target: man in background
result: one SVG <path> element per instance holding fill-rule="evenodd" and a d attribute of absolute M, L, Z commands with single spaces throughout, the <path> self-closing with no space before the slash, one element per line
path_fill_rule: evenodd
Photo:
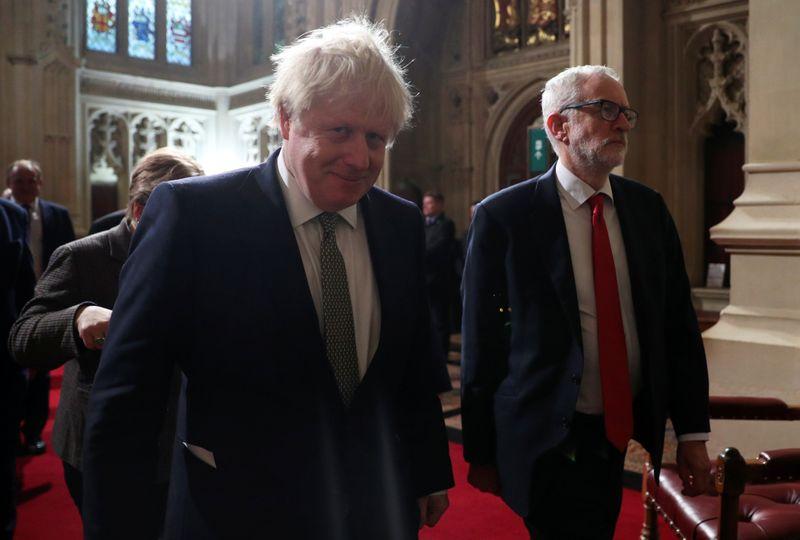
<path fill-rule="evenodd" d="M 161 182 L 203 174 L 202 167 L 191 158 L 174 149 L 162 148 L 142 157 L 132 172 L 127 213 L 113 228 L 63 245 L 54 252 L 52 259 L 37 285 L 35 298 L 26 304 L 10 333 L 9 345 L 18 363 L 29 368 L 51 370 L 64 365 L 60 397 L 52 435 L 53 449 L 62 461 L 65 482 L 77 509 L 81 510 L 83 489 L 82 464 L 83 433 L 88 399 L 100 358 L 118 290 L 119 274 L 127 258 L 132 235 L 153 190 Z M 179 373 L 169 403 L 160 442 L 155 496 L 159 501 L 152 520 L 162 526 L 175 428 L 175 416 Z"/>
<path fill-rule="evenodd" d="M 7 171 L 7 185 L 10 190 L 11 200 L 26 210 L 28 217 L 28 232 L 27 239 L 33 260 L 33 267 L 37 280 L 47 266 L 51 255 L 58 247 L 75 239 L 75 235 L 69 213 L 65 207 L 40 198 L 43 176 L 39 163 L 30 159 L 23 159 L 13 162 Z M 21 449 L 25 453 L 35 455 L 44 453 L 46 448 L 41 435 L 47 419 L 49 409 L 50 371 L 29 369 L 22 429 L 23 440 Z"/>
<path fill-rule="evenodd" d="M 441 192 L 429 191 L 424 194 L 422 208 L 425 219 L 426 269 L 426 280 L 429 296 L 432 326 L 441 351 L 444 372 L 446 376 L 446 361 L 449 348 L 451 324 L 451 305 L 456 288 L 455 261 L 455 253 L 456 247 L 454 222 L 444 214 L 445 198 Z M 448 390 L 450 386 L 449 375 L 442 385 L 442 390 Z"/>
<path fill-rule="evenodd" d="M 15 501 L 17 486 L 15 460 L 19 443 L 19 429 L 25 386 L 24 374 L 18 365 L 14 363 L 5 345 L 12 325 L 19 311 L 33 293 L 35 280 L 30 253 L 27 246 L 27 215 L 23 209 L 5 199 L 0 199 L 0 291 L 0 368 L 0 415 L 2 432 L 0 436 L 0 539 L 11 540 L 15 531 L 16 517 Z"/>

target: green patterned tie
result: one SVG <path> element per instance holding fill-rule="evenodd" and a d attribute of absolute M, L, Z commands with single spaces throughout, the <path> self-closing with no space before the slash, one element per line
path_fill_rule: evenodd
<path fill-rule="evenodd" d="M 320 247 L 321 278 L 324 336 L 327 356 L 335 375 L 344 404 L 349 407 L 360 380 L 359 376 L 353 316 L 345 266 L 344 261 L 336 243 L 335 229 L 339 214 L 325 212 L 318 217 L 323 229 L 323 236 Z"/>

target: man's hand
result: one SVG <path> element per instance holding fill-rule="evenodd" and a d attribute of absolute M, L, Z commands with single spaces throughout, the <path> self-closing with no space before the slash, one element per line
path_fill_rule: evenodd
<path fill-rule="evenodd" d="M 682 494 L 689 496 L 694 496 L 707 493 L 712 486 L 711 477 L 711 466 L 706 447 L 705 441 L 686 441 L 678 443 L 677 454 L 676 458 L 678 467 L 678 472 L 683 484 Z"/>
<path fill-rule="evenodd" d="M 418 502 L 420 513 L 420 522 L 419 526 L 420 530 L 425 524 L 430 527 L 434 527 L 449 506 L 449 500 L 446 493 L 440 494 L 435 494 L 419 498 Z"/>
<path fill-rule="evenodd" d="M 501 492 L 500 487 L 499 477 L 496 466 L 492 465 L 480 465 L 470 464 L 467 479 L 469 484 L 481 491 L 493 494 L 499 496 Z"/>
<path fill-rule="evenodd" d="M 76 312 L 75 325 L 78 334 L 86 348 L 92 350 L 99 350 L 103 348 L 110 318 L 113 311 L 99 306 L 90 305 L 82 307 Z"/>

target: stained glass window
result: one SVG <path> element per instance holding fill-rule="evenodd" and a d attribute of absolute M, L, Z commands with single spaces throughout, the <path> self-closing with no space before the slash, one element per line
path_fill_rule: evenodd
<path fill-rule="evenodd" d="M 167 62 L 186 66 L 191 65 L 192 16 L 191 11 L 191 0 L 167 0 L 166 17 L 167 32 L 166 41 Z"/>
<path fill-rule="evenodd" d="M 559 12 L 557 0 L 528 0 L 527 35 L 527 45 L 535 45 L 555 42 L 559 37 L 558 16 Z"/>
<path fill-rule="evenodd" d="M 116 29 L 117 17 L 116 0 L 87 0 L 86 9 L 86 29 L 87 49 L 94 51 L 112 53 L 116 53 L 116 38 L 117 34 Z"/>
<path fill-rule="evenodd" d="M 492 42 L 494 51 L 497 52 L 508 49 L 514 49 L 519 47 L 520 20 L 518 7 L 516 0 L 493 0 Z"/>
<path fill-rule="evenodd" d="M 565 0 L 493 0 L 490 15 L 490 21 L 492 52 L 496 54 L 525 47 L 534 47 L 566 40 L 569 36 L 571 26 L 568 12 L 565 8 Z"/>
<path fill-rule="evenodd" d="M 128 54 L 133 57 L 151 60 L 155 58 L 155 47 L 156 43 L 155 24 L 155 0 L 128 0 Z"/>

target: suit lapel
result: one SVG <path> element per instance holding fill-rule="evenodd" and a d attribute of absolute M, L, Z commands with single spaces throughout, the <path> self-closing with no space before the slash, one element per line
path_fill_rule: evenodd
<path fill-rule="evenodd" d="M 385 345 L 388 337 L 387 330 L 394 322 L 391 318 L 393 311 L 391 307 L 393 299 L 389 285 L 392 281 L 387 274 L 391 266 L 388 253 L 386 247 L 392 245 L 393 226 L 390 220 L 378 219 L 374 214 L 374 205 L 370 196 L 371 190 L 362 198 L 359 204 L 365 227 L 372 266 L 378 290 L 381 315 L 380 331 L 378 344 L 374 357 L 369 360 L 367 372 L 361 384 L 367 380 L 367 376 L 372 372 L 374 363 L 380 359 L 382 349 Z"/>
<path fill-rule="evenodd" d="M 43 200 L 39 199 L 39 210 L 41 214 L 40 218 L 41 222 L 42 245 L 43 245 L 47 251 L 54 225 L 53 220 L 53 208 Z M 42 263 L 46 265 L 47 261 L 46 260 Z"/>
<path fill-rule="evenodd" d="M 319 330 L 319 322 L 300 253 L 279 182 L 277 157 L 280 150 L 276 150 L 259 168 L 253 170 L 255 181 L 247 181 L 242 186 L 242 200 L 251 209 L 252 222 L 255 226 L 255 237 L 260 239 L 269 238 L 270 256 L 275 258 L 272 262 L 281 269 L 281 296 L 286 297 L 295 308 L 294 311 L 299 320 L 300 326 L 297 332 L 308 338 L 324 352 L 324 348 Z"/>
<path fill-rule="evenodd" d="M 315 359 L 323 361 L 327 370 L 333 375 L 326 358 L 324 345 L 319 329 L 319 322 L 308 284 L 302 260 L 281 188 L 277 168 L 278 150 L 271 155 L 266 162 L 251 171 L 251 177 L 240 185 L 241 202 L 244 213 L 242 217 L 252 229 L 248 236 L 253 239 L 254 245 L 263 244 L 264 239 L 269 239 L 268 249 L 265 253 L 265 279 L 273 279 L 280 285 L 273 289 L 277 301 L 290 320 L 292 335 L 298 336 L 298 351 L 302 350 Z"/>
<path fill-rule="evenodd" d="M 109 257 L 122 263 L 126 261 L 129 251 L 130 243 L 132 232 L 126 220 L 110 230 L 108 237 Z"/>
<path fill-rule="evenodd" d="M 534 192 L 532 217 L 533 221 L 532 233 L 538 240 L 543 264 L 547 267 L 561 307 L 569 323 L 570 328 L 576 340 L 582 344 L 582 339 L 576 289 L 567 234 L 556 183 L 555 165 L 540 178 Z"/>
<path fill-rule="evenodd" d="M 637 330 L 641 351 L 645 351 L 648 338 L 644 330 L 650 327 L 646 320 L 648 311 L 646 307 L 649 303 L 647 299 L 647 287 L 643 280 L 647 273 L 646 255 L 644 247 L 646 243 L 646 232 L 634 213 L 635 207 L 635 201 L 629 200 L 627 191 L 618 177 L 611 176 L 610 180 L 614 199 L 614 204 L 619 221 L 624 243 L 633 300 Z"/>

